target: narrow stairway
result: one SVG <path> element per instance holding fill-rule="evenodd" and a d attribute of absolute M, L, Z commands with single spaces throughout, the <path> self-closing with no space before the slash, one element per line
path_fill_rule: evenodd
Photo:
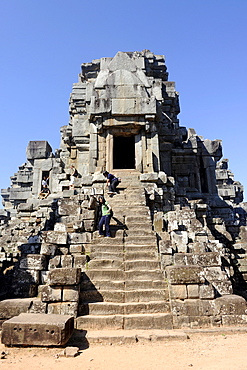
<path fill-rule="evenodd" d="M 95 232 L 88 268 L 84 275 L 84 279 L 81 285 L 79 316 L 77 320 L 77 328 L 86 330 L 111 329 L 172 329 L 172 321 L 168 293 L 168 289 L 161 270 L 155 233 L 153 232 L 149 209 L 146 205 L 144 188 L 139 181 L 139 176 L 137 172 L 130 174 L 121 173 L 122 182 L 119 186 L 121 192 L 112 198 L 106 197 L 113 209 L 114 213 L 111 223 L 112 238 L 99 238 Z"/>

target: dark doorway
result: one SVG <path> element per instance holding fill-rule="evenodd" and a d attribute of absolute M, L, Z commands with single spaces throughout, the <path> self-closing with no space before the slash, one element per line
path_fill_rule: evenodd
<path fill-rule="evenodd" d="M 125 137 L 116 136 L 115 138 L 114 136 L 113 147 L 113 168 L 116 169 L 135 169 L 135 136 Z"/>

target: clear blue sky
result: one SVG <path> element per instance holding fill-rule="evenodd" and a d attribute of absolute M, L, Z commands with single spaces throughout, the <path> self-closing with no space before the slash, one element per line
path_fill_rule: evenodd
<path fill-rule="evenodd" d="M 247 126 L 245 109 L 247 105 L 247 50 L 246 46 L 247 32 L 247 0 L 154 0 L 150 1 L 132 0 L 119 1 L 105 0 L 86 1 L 82 0 L 1 0 L 0 5 L 0 56 L 1 60 L 0 77 L 0 120 L 1 134 L 0 157 L 0 188 L 6 188 L 11 184 L 9 179 L 26 159 L 25 151 L 29 140 L 47 140 L 54 149 L 59 148 L 60 136 L 59 127 L 68 123 L 68 101 L 72 86 L 77 79 L 81 64 L 102 57 L 112 57 L 119 51 L 140 51 L 147 48 L 156 54 L 165 54 L 170 80 L 176 82 L 176 88 L 180 95 L 180 125 L 194 128 L 198 134 L 207 139 L 223 139 L 224 158 L 229 158 L 229 166 L 235 175 L 235 180 L 241 181 L 247 192 L 246 151 Z"/>

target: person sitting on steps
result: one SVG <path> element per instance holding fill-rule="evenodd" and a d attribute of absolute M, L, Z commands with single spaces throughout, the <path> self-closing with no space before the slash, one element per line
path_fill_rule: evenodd
<path fill-rule="evenodd" d="M 48 187 L 47 186 L 46 184 L 42 189 L 39 194 L 39 199 L 46 199 L 50 193 L 50 191 Z"/>
<path fill-rule="evenodd" d="M 108 171 L 104 171 L 103 174 L 107 179 L 106 187 L 107 185 L 109 190 L 108 193 L 108 194 L 113 195 L 117 194 L 117 190 L 116 188 L 118 185 L 120 181 L 120 179 L 116 177 L 112 174 L 111 175 Z"/>
<path fill-rule="evenodd" d="M 101 207 L 101 217 L 99 223 L 99 237 L 105 237 L 103 236 L 110 237 L 111 237 L 110 230 L 110 222 L 112 211 L 112 209 L 108 202 L 106 201 L 105 200 L 103 196 L 100 196 L 98 200 L 99 203 Z M 103 230 L 103 229 L 103 225 L 105 225 L 105 234 Z"/>

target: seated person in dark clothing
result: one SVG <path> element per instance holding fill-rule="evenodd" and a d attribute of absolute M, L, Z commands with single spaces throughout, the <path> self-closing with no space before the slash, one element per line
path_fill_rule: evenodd
<path fill-rule="evenodd" d="M 45 185 L 39 194 L 39 199 L 43 199 L 47 198 L 50 193 L 50 191 L 48 187 L 46 186 L 48 185 Z"/>
<path fill-rule="evenodd" d="M 111 194 L 115 194 L 117 193 L 116 188 L 118 185 L 120 181 L 119 180 L 119 179 L 112 174 L 108 173 L 110 172 L 105 171 L 104 173 L 103 171 L 103 175 L 107 178 L 107 182 L 106 187 L 107 185 L 109 190 L 108 193 Z"/>

